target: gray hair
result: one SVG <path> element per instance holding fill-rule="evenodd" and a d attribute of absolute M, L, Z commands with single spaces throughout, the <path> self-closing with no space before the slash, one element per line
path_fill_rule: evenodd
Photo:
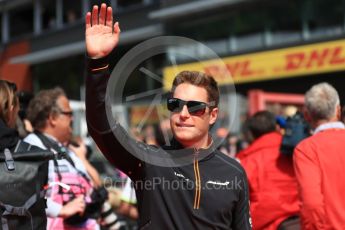
<path fill-rule="evenodd" d="M 320 120 L 324 119 L 328 120 L 333 117 L 336 113 L 336 108 L 340 103 L 339 95 L 335 88 L 329 84 L 324 82 L 313 86 L 310 90 L 306 92 L 305 97 L 305 106 L 307 110 L 310 114 L 313 120 Z"/>

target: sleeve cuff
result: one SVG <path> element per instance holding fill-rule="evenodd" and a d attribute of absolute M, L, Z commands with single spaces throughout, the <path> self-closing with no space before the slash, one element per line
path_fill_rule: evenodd
<path fill-rule="evenodd" d="M 107 68 L 108 68 L 109 64 L 109 56 L 107 56 L 97 59 L 93 59 L 86 55 L 87 62 L 88 66 L 88 70 L 90 71 L 94 71 L 101 70 Z"/>

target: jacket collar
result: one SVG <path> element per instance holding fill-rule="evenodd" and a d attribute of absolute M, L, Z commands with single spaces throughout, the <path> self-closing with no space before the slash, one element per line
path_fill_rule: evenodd
<path fill-rule="evenodd" d="M 168 153 L 174 157 L 176 157 L 180 158 L 185 157 L 193 159 L 196 157 L 199 161 L 205 161 L 209 159 L 213 156 L 215 155 L 217 147 L 216 146 L 213 140 L 213 138 L 211 144 L 206 148 L 194 149 L 196 148 L 184 148 L 180 142 L 179 142 L 174 138 L 170 141 L 171 145 L 169 146 L 165 146 L 162 148 L 168 152 Z"/>

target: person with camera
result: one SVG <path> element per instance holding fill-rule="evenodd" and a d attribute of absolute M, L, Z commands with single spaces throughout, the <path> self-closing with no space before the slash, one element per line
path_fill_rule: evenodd
<path fill-rule="evenodd" d="M 106 115 L 105 94 L 109 77 L 108 58 L 109 54 L 118 45 L 120 30 L 118 23 L 113 24 L 112 8 L 102 4 L 99 11 L 98 6 L 94 6 L 91 13 L 86 14 L 86 48 L 88 59 L 86 82 L 86 109 L 88 129 L 91 135 L 107 159 L 133 180 L 138 200 L 139 220 L 139 229 L 224 229 L 244 230 L 251 229 L 249 209 L 247 180 L 245 172 L 237 161 L 228 157 L 217 150 L 209 131 L 210 126 L 216 122 L 218 114 L 219 90 L 214 78 L 203 73 L 194 71 L 185 71 L 178 74 L 174 81 L 171 96 L 167 101 L 168 108 L 171 112 L 170 122 L 174 138 L 171 146 L 157 147 L 133 140 L 118 122 L 110 126 Z M 154 156 L 166 159 L 167 167 L 159 166 L 151 161 Z M 144 161 L 137 158 L 130 153 L 139 154 L 148 160 Z M 180 157 L 184 159 L 182 164 L 173 160 Z M 170 185 L 176 182 L 179 186 L 175 190 Z M 155 183 L 154 188 L 149 186 L 139 186 L 151 183 Z M 121 144 L 121 140 L 126 141 L 127 149 Z M 165 183 L 156 183 L 158 180 Z"/>
<path fill-rule="evenodd" d="M 55 89 L 42 90 L 33 98 L 28 107 L 27 116 L 35 129 L 34 133 L 29 134 L 24 140 L 43 149 L 48 149 L 53 152 L 66 152 L 66 159 L 54 160 L 49 161 L 49 173 L 48 177 L 50 185 L 47 196 L 47 207 L 46 211 L 48 218 L 47 229 L 98 229 L 99 227 L 95 219 L 88 218 L 85 214 L 87 206 L 91 199 L 91 195 L 93 187 L 90 177 L 82 162 L 65 144 L 70 140 L 72 133 L 71 122 L 72 124 L 73 114 L 68 99 L 61 88 L 53 88 Z"/>

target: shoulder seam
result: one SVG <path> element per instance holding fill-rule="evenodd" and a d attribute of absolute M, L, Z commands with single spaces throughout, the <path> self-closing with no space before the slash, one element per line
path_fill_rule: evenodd
<path fill-rule="evenodd" d="M 217 154 L 216 153 L 216 157 L 220 159 L 222 161 L 234 168 L 242 174 L 244 173 L 244 172 L 243 168 L 241 168 L 236 165 L 232 162 L 231 161 L 227 161 Z M 242 166 L 239 164 L 238 162 L 239 166 Z"/>

